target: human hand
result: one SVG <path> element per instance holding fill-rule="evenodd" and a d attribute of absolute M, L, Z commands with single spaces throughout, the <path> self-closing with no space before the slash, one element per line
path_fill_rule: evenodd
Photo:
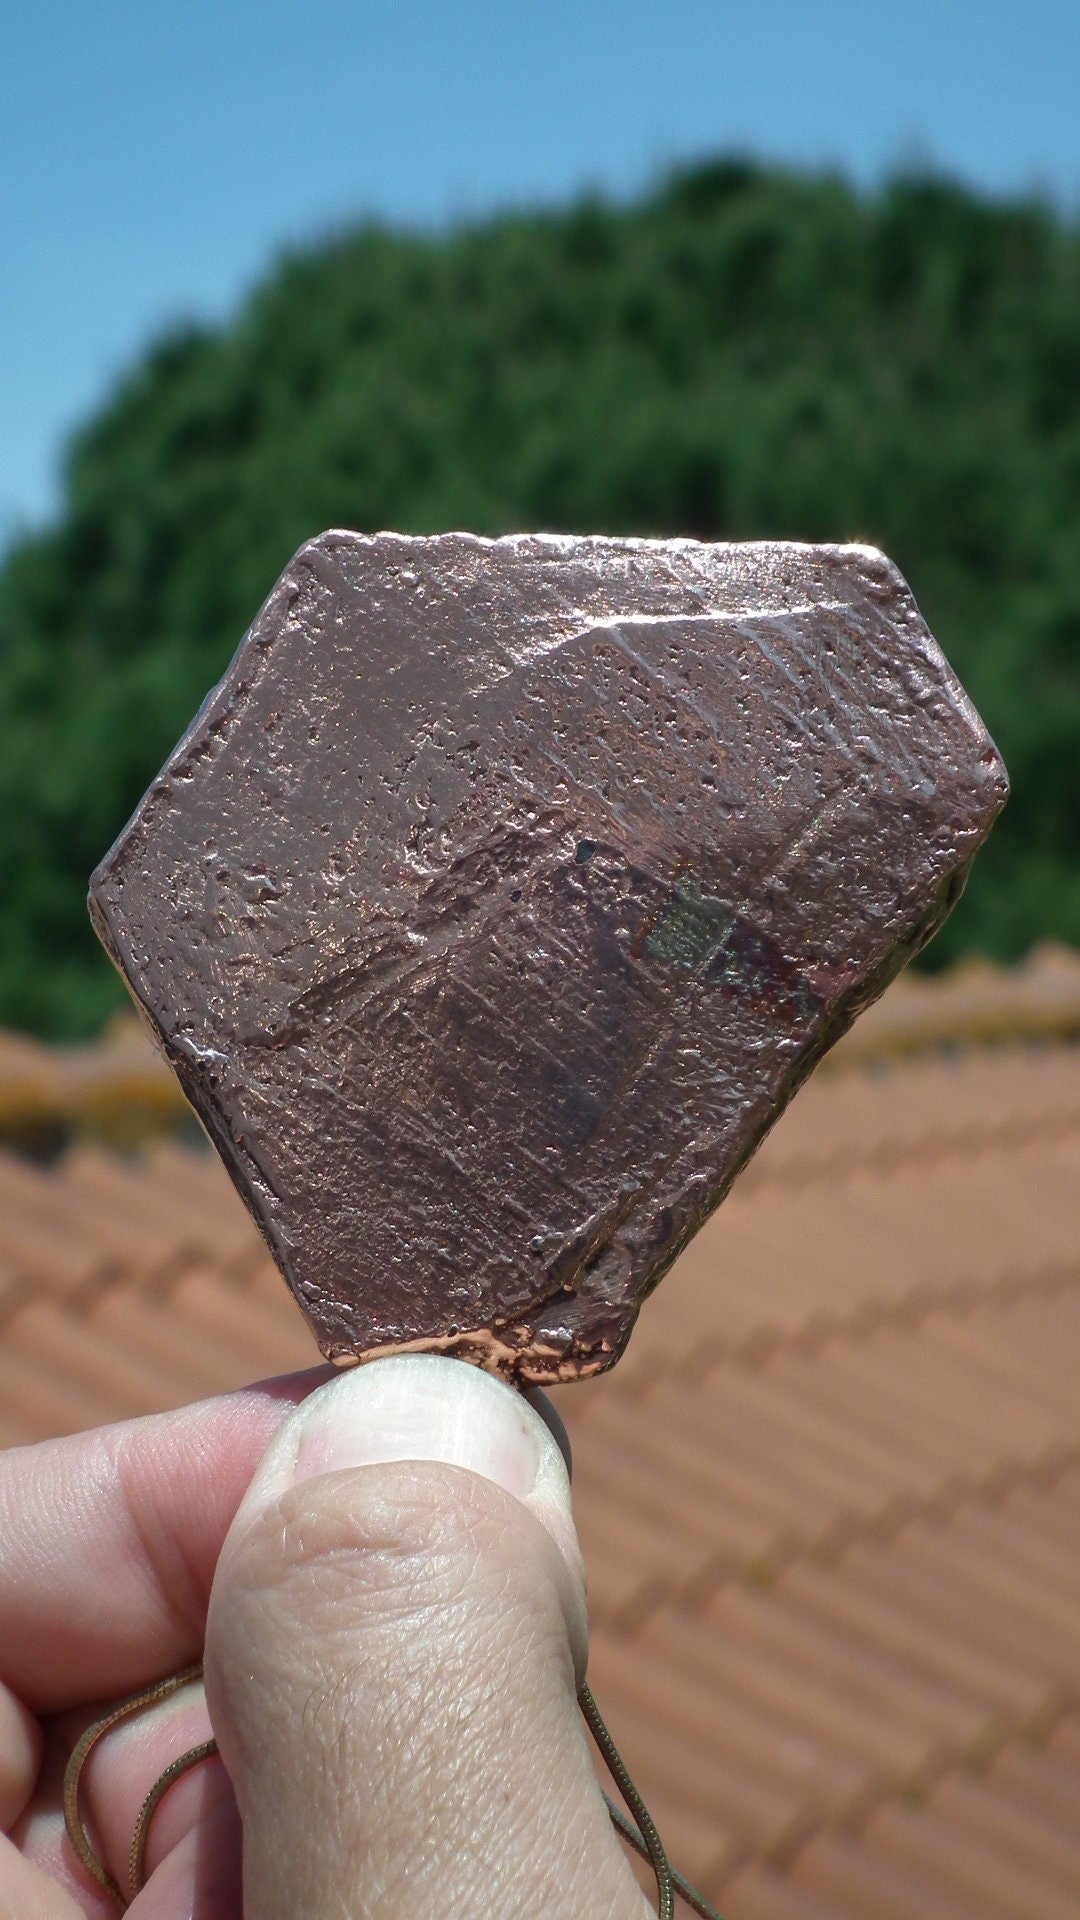
<path fill-rule="evenodd" d="M 340 1375 L 301 1375 L 175 1413 L 0 1456 L 0 1820 L 0 1911 L 6 1920 L 109 1920 L 118 1909 L 79 1866 L 63 1834 L 62 1781 L 66 1759 L 83 1728 L 125 1693 L 205 1657 L 207 1698 L 221 1753 L 180 1778 L 162 1802 L 149 1834 L 147 1883 L 129 1910 L 135 1920 L 414 1920 L 444 1915 L 491 1920 L 640 1920 L 651 1911 L 635 1883 L 597 1787 L 575 1698 L 587 1648 L 584 1586 L 562 1457 L 545 1421 L 519 1394 L 458 1361 L 401 1356 Z M 84 1803 L 104 1860 L 121 1884 L 140 1803 L 164 1767 L 211 1732 L 202 1695 L 192 1688 L 117 1728 L 94 1750 L 85 1770 Z"/>

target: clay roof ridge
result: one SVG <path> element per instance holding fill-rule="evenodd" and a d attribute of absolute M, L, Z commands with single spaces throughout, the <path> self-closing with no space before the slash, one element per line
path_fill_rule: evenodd
<path fill-rule="evenodd" d="M 868 1172 L 879 1176 L 932 1164 L 935 1169 L 950 1161 L 960 1162 L 1009 1148 L 1019 1151 L 1036 1148 L 1046 1142 L 1080 1134 L 1080 1102 L 1076 1112 L 1022 1120 L 1005 1118 L 997 1122 L 988 1119 L 959 1127 L 929 1125 L 917 1139 L 875 1143 L 861 1148 L 843 1140 L 821 1153 L 808 1149 L 773 1158 L 766 1149 L 746 1166 L 739 1178 L 739 1192 L 745 1195 L 772 1185 L 797 1191 L 827 1179 L 831 1185 L 853 1183 Z"/>
<path fill-rule="evenodd" d="M 250 1295 L 257 1270 L 251 1261 L 212 1259 L 199 1246 L 183 1246 L 141 1269 L 119 1261 L 100 1268 L 84 1281 L 52 1297 L 73 1317 L 92 1315 L 107 1296 L 126 1292 L 160 1306 L 167 1305 L 186 1281 L 199 1274 L 210 1274 L 215 1283 L 240 1300 Z M 49 1291 L 30 1281 L 20 1283 L 20 1298 L 28 1289 L 39 1295 Z M 0 1293 L 0 1329 L 9 1312 L 6 1295 Z M 282 1308 L 287 1311 L 287 1292 L 281 1280 Z M 312 1366 L 320 1362 L 313 1345 Z M 266 1313 L 266 1301 L 259 1301 L 259 1311 Z M 275 1318 L 281 1317 L 272 1309 Z"/>
<path fill-rule="evenodd" d="M 936 1795 L 953 1777 L 978 1777 L 988 1771 L 995 1761 L 1013 1747 L 1029 1751 L 1047 1746 L 1057 1729 L 1076 1711 L 1077 1701 L 1064 1701 L 1038 1735 L 1030 1727 L 1011 1727 L 1002 1722 L 988 1723 L 979 1745 L 953 1751 L 939 1750 L 916 1779 L 887 1781 L 874 1793 L 869 1792 L 840 1820 L 812 1816 L 771 1848 L 759 1850 L 754 1857 L 783 1876 L 791 1874 L 809 1845 L 823 1833 L 841 1833 L 854 1840 L 865 1838 L 874 1820 L 889 1806 L 930 1807 Z M 733 1865 L 723 1876 L 721 1886 L 735 1876 L 739 1868 Z"/>
<path fill-rule="evenodd" d="M 790 1567 L 807 1563 L 836 1568 L 849 1550 L 863 1545 L 894 1546 L 909 1530 L 935 1522 L 945 1522 L 969 1509 L 998 1509 L 1017 1491 L 1051 1488 L 1080 1461 L 1080 1444 L 1053 1442 L 1024 1461 L 1014 1458 L 969 1475 L 947 1474 L 929 1496 L 890 1496 L 875 1513 L 842 1513 L 816 1535 L 800 1534 L 790 1525 L 778 1525 L 767 1548 L 742 1561 L 727 1555 L 713 1555 L 675 1581 L 656 1575 L 643 1581 L 622 1606 L 604 1620 L 605 1627 L 634 1638 L 658 1611 L 674 1605 L 700 1615 L 722 1589 L 741 1585 L 768 1592 Z M 1017 1724 L 1018 1735 L 1029 1724 Z"/>
<path fill-rule="evenodd" d="M 1064 1261 L 1049 1261 L 1033 1269 L 1004 1271 L 978 1283 L 966 1278 L 912 1286 L 911 1290 L 898 1298 L 859 1302 L 843 1313 L 818 1308 L 803 1326 L 794 1329 L 765 1323 L 729 1344 L 720 1336 L 699 1338 L 686 1352 L 656 1357 L 649 1377 L 627 1376 L 623 1389 L 627 1396 L 645 1404 L 659 1388 L 675 1379 L 697 1385 L 704 1384 L 716 1369 L 729 1365 L 756 1372 L 783 1353 L 815 1356 L 834 1343 L 859 1343 L 886 1329 L 913 1332 L 938 1312 L 963 1316 L 986 1304 L 1004 1304 L 1029 1298 L 1049 1298 L 1080 1283 L 1080 1255 Z"/>
<path fill-rule="evenodd" d="M 93 1312 L 104 1296 L 125 1290 L 139 1297 L 161 1300 L 190 1270 L 206 1265 L 206 1256 L 194 1247 L 182 1247 L 143 1267 L 121 1260 L 102 1261 L 93 1271 L 75 1285 L 62 1291 L 42 1287 L 34 1276 L 25 1276 L 16 1301 L 20 1305 L 27 1291 L 37 1295 L 47 1294 L 56 1299 L 72 1317 L 85 1316 Z M 0 1329 L 10 1314 L 5 1300 L 0 1306 Z M 223 1268 L 215 1267 L 219 1278 L 229 1278 Z"/>
<path fill-rule="evenodd" d="M 751 1858 L 786 1876 L 796 1871 L 801 1857 L 818 1836 L 841 1833 L 854 1840 L 866 1836 L 876 1819 L 890 1807 L 933 1807 L 936 1797 L 952 1780 L 978 1780 L 1008 1753 L 1030 1754 L 1047 1749 L 1058 1732 L 1076 1713 L 1076 1701 L 1062 1697 L 1038 1725 L 1012 1723 L 999 1713 L 984 1714 L 973 1734 L 962 1738 L 938 1737 L 927 1742 L 911 1771 L 891 1773 L 879 1766 L 866 1766 L 862 1789 L 850 1796 L 843 1810 L 812 1799 L 803 1803 L 797 1817 L 782 1821 L 773 1832 L 743 1846 L 735 1845 L 710 1877 L 710 1893 L 717 1898 Z M 656 1700 L 646 1691 L 642 1698 L 655 1720 Z M 652 1695 L 664 1691 L 664 1681 L 652 1682 Z"/>
<path fill-rule="evenodd" d="M 840 1072 L 868 1063 L 963 1046 L 990 1046 L 1019 1039 L 1067 1040 L 1080 1034 L 1080 954 L 1056 943 L 1045 942 L 1036 946 L 1019 966 L 1005 967 L 975 956 L 959 961 L 942 974 L 904 972 L 879 1001 L 869 1008 L 823 1063 L 825 1072 Z"/>
<path fill-rule="evenodd" d="M 1080 1037 L 1080 955 L 1045 942 L 1015 967 L 968 959 L 940 975 L 904 973 L 860 1019 L 821 1064 L 829 1078 L 866 1067 L 973 1048 L 990 1049 L 1020 1041 L 1055 1043 Z M 0 1031 L 0 1132 L 13 1136 L 48 1121 L 129 1142 L 142 1131 L 166 1129 L 191 1116 L 176 1081 L 135 1015 L 123 1012 L 93 1043 L 53 1048 L 24 1035 Z"/>

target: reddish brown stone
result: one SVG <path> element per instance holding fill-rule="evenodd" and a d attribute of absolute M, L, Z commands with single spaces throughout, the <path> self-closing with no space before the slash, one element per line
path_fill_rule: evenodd
<path fill-rule="evenodd" d="M 91 883 L 94 922 L 152 1025 L 327 1354 L 364 1355 L 399 1345 L 454 1351 L 523 1379 L 552 1380 L 601 1370 L 618 1357 L 642 1300 L 714 1206 L 812 1064 L 944 918 L 1008 789 L 999 756 L 890 563 L 872 549 L 535 537 L 418 539 L 331 533 L 306 546 L 287 569 L 231 665 Z"/>

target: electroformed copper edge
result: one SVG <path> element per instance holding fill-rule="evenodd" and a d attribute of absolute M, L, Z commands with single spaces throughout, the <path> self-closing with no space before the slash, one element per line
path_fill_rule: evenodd
<path fill-rule="evenodd" d="M 220 686 L 216 688 L 92 882 L 91 909 L 96 926 L 212 1139 L 328 1357 L 368 1359 L 390 1351 L 450 1352 L 516 1380 L 547 1383 L 599 1373 L 619 1358 L 640 1305 L 675 1256 L 719 1200 L 813 1064 L 939 924 L 953 904 L 976 848 L 1006 796 L 1004 774 L 985 729 L 930 638 L 896 569 L 872 548 L 812 548 L 790 543 L 710 548 L 688 541 L 658 542 L 515 536 L 495 543 L 464 536 L 417 537 L 332 534 L 310 543 L 287 569 Z M 272 905 L 265 912 L 244 893 L 246 864 L 256 873 L 266 836 L 292 829 L 270 783 L 259 801 L 263 814 L 236 817 L 236 833 L 251 832 L 251 821 L 266 819 L 246 855 L 237 850 L 223 880 L 228 909 L 214 936 L 187 910 L 193 884 L 203 885 L 191 861 L 199 843 L 190 810 L 212 826 L 224 779 L 257 787 L 269 778 L 264 749 L 265 727 L 293 726 L 321 717 L 317 701 L 320 676 L 335 671 L 343 688 L 350 672 L 343 646 L 363 683 L 362 705 L 351 718 L 352 763 L 364 759 L 362 742 L 371 712 L 378 713 L 379 666 L 368 661 L 381 613 L 391 600 L 395 609 L 390 667 L 399 685 L 401 668 L 411 671 L 409 647 L 416 649 L 418 699 L 434 703 L 418 737 L 437 785 L 443 763 L 452 770 L 461 751 L 472 757 L 496 797 L 507 754 L 513 754 L 515 699 L 491 710 L 495 717 L 486 734 L 469 715 L 474 695 L 464 685 L 462 719 L 445 713 L 437 690 L 428 696 L 426 654 L 433 634 L 445 633 L 450 689 L 475 668 L 483 701 L 531 676 L 542 698 L 542 728 L 556 724 L 559 703 L 593 655 L 632 661 L 649 635 L 685 630 L 687 671 L 695 670 L 710 620 L 726 645 L 761 624 L 772 638 L 761 646 L 788 650 L 798 674 L 810 674 L 814 645 L 789 639 L 787 621 L 798 635 L 809 619 L 825 637 L 832 628 L 849 673 L 857 668 L 864 635 L 869 635 L 887 681 L 889 636 L 912 687 L 899 675 L 895 725 L 899 742 L 929 702 L 941 727 L 939 739 L 923 727 L 920 765 L 933 768 L 934 796 L 919 801 L 936 836 L 952 835 L 932 856 L 919 840 L 918 808 L 908 838 L 898 837 L 894 822 L 881 860 L 889 887 L 906 902 L 902 914 L 894 907 L 888 943 L 854 961 L 846 982 L 835 971 L 827 991 L 813 984 L 822 950 L 800 947 L 794 931 L 767 932 L 762 905 L 715 882 L 698 881 L 700 862 L 660 861 L 650 896 L 643 903 L 627 965 L 667 968 L 681 993 L 679 968 L 691 986 L 702 968 L 729 955 L 719 976 L 736 1030 L 745 1030 L 743 1056 L 749 1066 L 762 1045 L 784 1036 L 786 1020 L 799 1043 L 770 1068 L 769 1103 L 746 1108 L 734 1133 L 700 1162 L 698 1146 L 713 1124 L 704 1113 L 684 1136 L 686 1173 L 674 1208 L 646 1185 L 642 1190 L 649 1208 L 659 1209 L 658 1224 L 641 1234 L 632 1182 L 624 1201 L 610 1170 L 590 1188 L 585 1180 L 580 1201 L 563 1221 L 536 1219 L 516 1231 L 514 1161 L 476 1163 L 495 1183 L 488 1203 L 474 1175 L 454 1193 L 433 1161 L 438 1178 L 415 1196 L 394 1166 L 395 1145 L 386 1158 L 378 1132 L 414 1110 L 422 1117 L 433 1106 L 422 1080 L 410 1093 L 408 1059 L 401 1053 L 404 1088 L 372 1119 L 362 1074 L 318 1110 L 315 1132 L 298 1131 L 284 1183 L 273 1166 L 282 1138 L 300 1126 L 311 1072 L 317 1068 L 328 1088 L 338 1065 L 333 1051 L 320 1061 L 319 973 L 310 993 L 293 989 L 247 1037 L 230 1013 L 233 1030 L 218 1040 L 211 1022 L 203 1033 L 192 1023 L 182 961 L 161 975 L 161 943 L 189 941 L 189 960 L 203 940 L 208 958 L 198 964 L 215 967 L 222 942 L 236 944 L 237 929 L 251 920 L 252 940 L 273 938 L 268 951 L 282 951 Z M 585 708 L 578 720 L 570 710 L 569 743 L 583 758 L 583 814 L 570 810 L 559 829 L 570 850 L 559 854 L 544 801 L 544 739 L 526 735 L 527 753 L 542 753 L 529 776 L 541 810 L 535 854 L 540 874 L 592 884 L 577 862 L 583 851 L 597 873 L 622 859 L 633 885 L 638 840 L 608 847 L 589 818 L 588 764 L 597 710 L 611 723 L 614 707 Z M 349 1127 L 351 1102 L 365 1119 L 334 1190 L 354 1224 L 352 1245 L 336 1223 L 333 1208 L 317 1207 L 302 1192 L 313 1162 L 327 1156 L 334 1128 Z M 581 1002 L 585 1021 L 609 991 L 618 955 L 586 942 L 573 949 L 573 965 L 561 978 L 593 985 Z M 821 759 L 820 791 L 826 796 L 847 763 L 814 740 L 821 717 L 805 689 L 793 697 L 798 726 L 806 730 L 807 750 Z M 443 873 L 434 866 L 431 906 L 417 896 L 429 928 L 438 930 L 469 896 L 457 885 L 453 860 Z M 616 1062 L 611 1098 L 654 1101 L 658 1130 L 678 1122 L 679 1088 L 666 1089 L 662 1080 L 638 1095 Z M 519 1126 L 525 1130 L 537 1095 L 504 1033 L 497 1044 L 504 1049 Z M 389 734 L 384 789 L 427 832 L 396 766 L 394 739 Z M 625 755 L 655 775 L 655 748 L 648 743 L 648 699 L 640 728 L 625 733 Z M 512 929 L 513 866 L 485 924 L 491 940 Z M 347 920 L 344 953 L 362 999 L 380 964 L 378 945 L 351 960 Z M 850 719 L 858 740 L 869 696 L 866 688 L 841 698 L 828 724 Z M 557 989 L 543 984 L 540 1002 L 522 1002 L 525 1041 Z M 473 1093 L 481 1108 L 499 1088 L 481 1061 L 475 1068 Z M 352 1196 L 340 1184 L 357 1170 L 355 1146 L 377 1157 Z M 359 928 L 373 896 L 367 879 L 354 890 L 351 912 Z M 902 779 L 904 760 L 889 761 L 889 725 L 877 733 L 889 780 Z M 520 609 L 524 666 L 513 667 L 516 628 L 506 627 L 507 607 Z M 623 1178 L 634 1175 L 651 1135 L 624 1149 Z M 473 1277 L 487 1301 L 483 1320 L 464 1310 Z M 441 1207 L 436 1264 L 424 1245 L 433 1208 Z M 675 699 L 662 673 L 647 689 L 652 705 Z M 271 893 L 298 866 L 292 856 L 286 868 L 264 868 Z M 396 1239 L 370 1233 L 376 1210 L 384 1221 L 396 1217 Z M 483 1245 L 504 1250 L 488 1281 L 483 1275 Z M 281 1084 L 267 1105 L 259 1086 L 271 1068 Z M 439 1151 L 461 1160 L 461 1139 L 445 1133 Z M 699 806 L 706 854 L 717 826 Z M 509 1290 L 525 1300 L 515 1312 L 502 1309 L 501 1293 Z M 386 914 L 398 912 L 409 939 L 408 903 L 399 910 L 388 892 Z M 716 1073 L 737 1077 L 744 1072 L 737 1054 Z M 391 862 L 400 843 L 392 837 L 375 845 Z M 766 779 L 781 766 L 762 743 Z M 607 1041 L 577 1084 L 600 1069 Z M 424 611 L 413 618 L 409 593 L 421 593 Z M 303 770 L 295 745 L 288 765 L 298 780 Z M 841 922 L 850 909 L 842 894 L 832 916 Z M 414 1015 L 421 1040 L 427 1015 L 418 1002 Z M 379 1068 L 388 1056 L 383 1040 L 372 1057 Z M 642 842 L 645 875 L 649 869 L 649 829 Z M 867 808 L 878 804 L 872 783 L 864 790 Z M 498 1146 L 501 1124 L 496 1114 L 489 1137 Z M 324 804 L 317 780 L 309 808 Z M 450 728 L 448 749 L 438 745 L 439 730 Z M 500 818 L 494 797 L 487 824 Z M 379 1330 L 396 1317 L 392 1338 Z M 553 1127 L 540 1110 L 535 1126 Z M 313 860 L 325 849 L 311 840 Z M 880 885 L 872 871 L 863 888 Z M 826 916 L 815 939 L 829 933 Z M 620 632 L 630 636 L 620 657 Z M 531 1248 L 543 1249 L 535 1268 Z"/>

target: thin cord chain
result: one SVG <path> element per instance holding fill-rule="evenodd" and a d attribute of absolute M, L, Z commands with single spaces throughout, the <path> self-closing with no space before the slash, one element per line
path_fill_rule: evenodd
<path fill-rule="evenodd" d="M 683 1901 L 704 1920 L 722 1920 L 722 1916 L 700 1892 L 679 1872 L 668 1862 L 675 1889 Z M 641 1835 L 630 1820 L 605 1794 L 604 1798 L 612 1823 L 625 1841 L 644 1861 L 651 1863 L 647 1847 Z"/>
<path fill-rule="evenodd" d="M 601 1752 L 637 1820 L 639 1807 L 659 1846 L 659 1838 L 599 1711 L 590 1690 L 585 1685 L 579 1695 L 579 1705 Z M 611 1821 L 621 1836 L 640 1857 L 656 1868 L 644 1825 L 635 1826 L 605 1794 L 604 1798 Z M 668 1860 L 661 1846 L 667 1872 L 674 1888 L 684 1902 L 704 1920 L 722 1920 L 722 1916 L 711 1904 Z M 611 1756 L 618 1762 L 618 1772 L 612 1767 Z M 632 1798 L 627 1794 L 624 1782 L 630 1786 Z M 657 1875 L 662 1900 L 663 1889 Z"/>
<path fill-rule="evenodd" d="M 93 1749 L 104 1735 L 126 1719 L 164 1700 L 202 1677 L 202 1665 L 195 1665 L 125 1699 L 86 1729 L 71 1754 L 65 1772 L 63 1800 L 66 1831 L 76 1855 L 95 1881 L 125 1908 L 129 1902 L 116 1880 L 99 1858 L 91 1842 L 80 1809 L 80 1786 L 82 1773 Z M 168 1771 L 173 1778 L 202 1755 L 201 1750 L 194 1750 Z M 144 1813 L 149 1801 L 151 1814 L 159 1796 L 156 1785 L 140 1810 L 138 1827 L 145 1829 Z"/>
<path fill-rule="evenodd" d="M 216 1740 L 212 1737 L 183 1754 L 171 1763 L 154 1783 L 140 1807 L 129 1852 L 128 1871 L 132 1900 L 145 1884 L 145 1853 L 150 1822 L 159 1802 L 173 1782 L 192 1767 L 218 1752 Z"/>
<path fill-rule="evenodd" d="M 653 1867 L 659 1895 L 658 1920 L 674 1920 L 675 1892 L 704 1920 L 722 1920 L 717 1911 L 668 1861 L 658 1831 L 616 1747 L 587 1685 L 582 1686 L 577 1700 L 599 1750 L 632 1815 L 632 1822 L 604 1795 L 611 1822 L 630 1846 Z M 68 1836 L 76 1854 L 93 1879 L 125 1909 L 130 1901 L 95 1851 L 80 1812 L 80 1782 L 89 1754 L 107 1732 L 131 1716 L 155 1705 L 202 1678 L 202 1665 L 195 1665 L 125 1699 L 86 1729 L 69 1758 L 64 1779 L 64 1814 Z M 171 1785 L 189 1769 L 217 1752 L 217 1742 L 212 1738 L 178 1756 L 155 1781 L 139 1809 L 129 1855 L 130 1899 L 134 1899 L 145 1883 L 145 1853 L 150 1824 L 159 1803 Z"/>
<path fill-rule="evenodd" d="M 627 1769 L 601 1716 L 588 1686 L 583 1684 L 578 1695 L 579 1705 L 595 1742 L 632 1816 L 641 1838 L 656 1879 L 659 1901 L 658 1920 L 674 1920 L 674 1886 L 671 1868 L 655 1825 Z"/>

